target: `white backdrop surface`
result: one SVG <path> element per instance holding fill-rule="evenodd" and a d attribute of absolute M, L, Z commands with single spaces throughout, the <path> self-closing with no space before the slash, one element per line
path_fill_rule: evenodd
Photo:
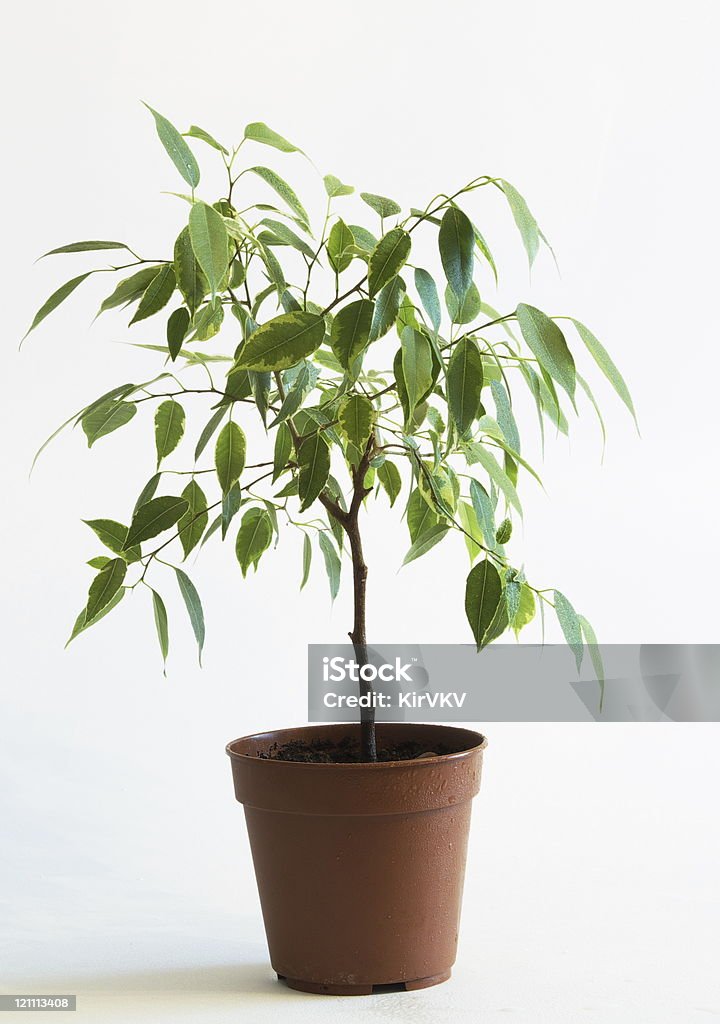
<path fill-rule="evenodd" d="M 0 991 L 78 991 L 80 1019 L 174 1021 L 371 1019 L 380 1021 L 693 1022 L 720 1016 L 717 958 L 720 834 L 715 806 L 720 757 L 716 725 L 491 726 L 483 792 L 476 804 L 460 957 L 452 983 L 426 992 L 341 1002 L 288 993 L 271 981 L 240 808 L 234 806 L 224 743 L 244 732 L 303 721 L 305 644 L 344 637 L 350 612 L 346 591 L 331 609 L 320 567 L 299 598 L 300 547 L 290 538 L 245 582 L 227 547 L 209 545 L 192 572 L 204 599 L 209 632 L 203 671 L 198 670 L 182 607 L 170 600 L 172 647 L 168 678 L 162 678 L 149 606 L 135 599 L 64 652 L 63 645 L 89 582 L 83 561 L 97 552 L 81 519 L 121 513 L 132 505 L 127 470 L 140 487 L 154 467 L 149 418 L 87 450 L 79 433 L 58 439 L 28 484 L 28 468 L 37 445 L 73 410 L 154 360 L 125 347 L 121 317 L 89 323 L 107 282 L 88 284 L 15 352 L 33 311 L 57 284 L 93 263 L 32 262 L 46 249 L 83 237 L 119 237 L 151 254 L 173 237 L 186 210 L 162 191 L 182 188 L 140 99 L 181 125 L 196 122 L 223 139 L 239 139 L 246 121 L 264 120 L 308 150 L 320 169 L 410 205 L 485 172 L 509 178 L 525 194 L 560 258 L 561 276 L 543 255 L 529 283 L 523 253 L 501 201 L 479 196 L 471 207 L 504 269 L 496 307 L 529 300 L 552 312 L 576 314 L 594 328 L 621 365 L 636 399 L 642 440 L 609 387 L 598 386 L 610 434 L 603 465 L 596 423 L 587 409 L 567 440 L 549 438 L 543 474 L 547 493 L 530 487 L 517 549 L 532 579 L 567 592 L 605 642 L 716 642 L 718 380 L 720 364 L 714 303 L 719 225 L 716 50 L 720 13 L 713 2 L 502 3 L 229 4 L 41 2 L 6 14 L 0 71 L 5 99 L 3 245 L 5 387 L 0 408 L 4 452 L 0 842 Z M 461 595 L 467 560 L 462 543 L 438 550 L 396 574 L 405 549 L 405 527 L 381 509 L 367 522 L 371 640 L 467 642 Z M 293 156 L 272 161 L 317 208 L 320 199 L 313 169 Z"/>

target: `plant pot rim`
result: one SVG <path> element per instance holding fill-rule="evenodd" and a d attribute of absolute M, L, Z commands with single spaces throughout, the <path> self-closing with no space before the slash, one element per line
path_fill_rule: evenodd
<path fill-rule="evenodd" d="M 239 737 L 226 744 L 226 752 L 231 759 L 240 762 L 260 762 L 296 769 L 308 769 L 312 771 L 345 769 L 352 770 L 385 770 L 416 765 L 447 763 L 467 758 L 469 754 L 486 749 L 488 741 L 484 735 L 474 730 L 458 726 L 435 723 L 385 722 L 376 724 L 379 737 L 386 728 L 392 729 L 398 726 L 407 726 L 420 732 L 441 730 L 450 733 L 464 733 L 467 739 L 474 738 L 476 742 L 470 742 L 460 750 L 428 757 L 390 761 L 328 762 L 311 762 L 284 760 L 259 756 L 236 749 L 239 744 L 256 743 L 282 743 L 285 736 L 289 739 L 297 738 L 298 732 L 336 731 L 344 727 L 353 730 L 359 730 L 359 723 L 354 722 L 313 724 L 276 730 L 268 730 Z"/>

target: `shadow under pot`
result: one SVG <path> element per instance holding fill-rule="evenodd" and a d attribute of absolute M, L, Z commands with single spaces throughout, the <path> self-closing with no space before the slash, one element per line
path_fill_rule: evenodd
<path fill-rule="evenodd" d="M 231 759 L 236 798 L 244 807 L 272 967 L 290 987 L 308 992 L 338 995 L 363 995 L 378 991 L 414 990 L 448 980 L 456 955 L 472 798 L 478 793 L 485 737 L 471 730 L 437 725 L 384 723 L 377 726 L 378 750 L 392 749 L 399 744 L 417 741 L 424 752 L 449 751 L 432 756 L 370 763 L 318 763 L 275 759 L 271 754 L 287 743 L 346 742 L 359 739 L 359 727 L 348 724 L 319 725 L 252 735 L 232 741 L 226 748 Z"/>

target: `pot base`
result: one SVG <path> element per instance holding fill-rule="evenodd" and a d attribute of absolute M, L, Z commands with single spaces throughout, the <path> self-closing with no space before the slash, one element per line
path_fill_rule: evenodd
<path fill-rule="evenodd" d="M 289 988 L 314 994 L 323 994 L 341 996 L 367 995 L 400 991 L 412 991 L 427 988 L 441 983 L 449 979 L 451 975 L 451 970 L 439 974 L 423 978 L 392 984 L 380 984 L 376 985 L 362 984 L 355 985 L 331 984 L 324 984 L 301 980 L 288 978 L 278 974 L 278 979 L 286 984 Z"/>

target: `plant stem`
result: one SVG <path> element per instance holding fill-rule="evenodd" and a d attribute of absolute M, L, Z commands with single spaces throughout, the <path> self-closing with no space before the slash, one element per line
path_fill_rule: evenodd
<path fill-rule="evenodd" d="M 353 628 L 349 635 L 353 645 L 358 666 L 360 696 L 369 696 L 370 706 L 361 708 L 361 756 L 363 761 L 377 762 L 375 723 L 375 709 L 372 703 L 374 692 L 370 682 L 362 678 L 362 668 L 368 664 L 366 625 L 366 598 L 368 569 L 364 557 L 358 519 L 362 503 L 368 491 L 364 483 L 366 474 L 375 450 L 374 434 L 369 440 L 359 464 L 353 473 L 354 489 L 350 507 L 343 525 L 349 541 L 353 571 L 353 603 L 354 607 Z"/>
<path fill-rule="evenodd" d="M 366 598 L 368 570 L 364 557 L 358 519 L 363 500 L 371 490 L 364 485 L 367 472 L 376 450 L 376 441 L 374 431 L 369 438 L 359 464 L 352 472 L 353 492 L 348 512 L 344 511 L 326 490 L 319 495 L 319 499 L 329 514 L 341 524 L 348 538 L 353 569 L 353 602 L 354 606 L 353 627 L 349 635 L 354 647 L 359 676 L 363 667 L 368 663 L 366 625 Z M 359 695 L 369 695 L 371 707 L 361 709 L 361 757 L 363 761 L 377 762 L 375 723 L 375 710 L 372 704 L 373 689 L 369 682 L 359 677 Z M 295 446 L 299 447 L 301 439 L 291 416 L 287 421 Z M 281 402 L 285 399 L 285 389 L 280 374 L 276 371 L 274 376 Z"/>
<path fill-rule="evenodd" d="M 353 628 L 349 635 L 353 645 L 359 673 L 368 662 L 366 627 L 366 594 L 368 570 L 363 557 L 362 542 L 356 517 L 345 526 L 350 546 L 353 570 L 353 588 L 354 610 Z M 375 714 L 373 706 L 361 709 L 361 752 L 363 761 L 377 761 L 375 733 Z M 359 689 L 361 696 L 367 695 L 372 697 L 373 691 L 371 684 L 360 676 Z"/>

